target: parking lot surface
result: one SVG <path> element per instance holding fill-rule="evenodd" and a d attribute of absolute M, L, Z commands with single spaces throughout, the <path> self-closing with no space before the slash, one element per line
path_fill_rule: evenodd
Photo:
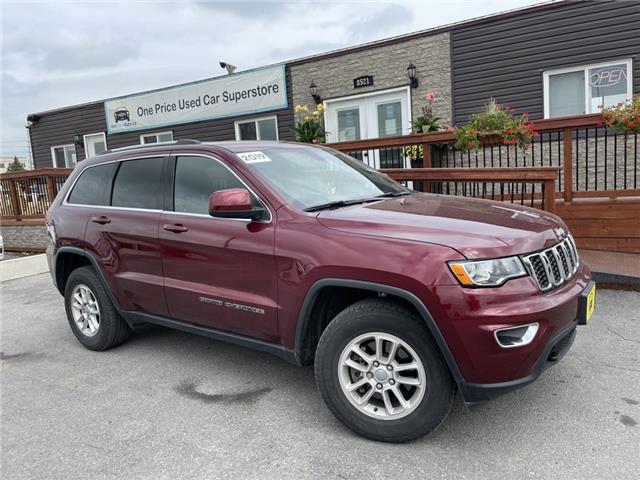
<path fill-rule="evenodd" d="M 301 478 L 391 478 L 522 479 L 526 478 L 599 479 L 636 479 L 640 468 L 640 293 L 600 290 L 597 309 L 589 326 L 580 328 L 573 348 L 560 364 L 546 371 L 538 382 L 467 412 L 459 397 L 447 422 L 430 437 L 405 445 L 380 444 L 358 437 L 342 426 L 326 409 L 316 389 L 312 368 L 298 368 L 267 354 L 158 327 L 145 327 L 122 346 L 100 354 L 84 349 L 74 338 L 66 321 L 62 298 L 54 288 L 47 274 L 1 283 L 1 391 L 2 477 L 10 480 L 29 479 Z"/>

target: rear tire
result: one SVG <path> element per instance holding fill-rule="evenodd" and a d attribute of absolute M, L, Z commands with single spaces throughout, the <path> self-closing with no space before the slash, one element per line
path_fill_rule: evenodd
<path fill-rule="evenodd" d="M 68 321 L 73 332 L 80 343 L 90 350 L 101 351 L 120 345 L 129 337 L 131 330 L 128 324 L 117 313 L 102 283 L 95 273 L 92 267 L 86 266 L 74 270 L 70 275 L 65 287 L 65 307 Z"/>
<path fill-rule="evenodd" d="M 316 380 L 323 399 L 334 415 L 354 432 L 374 440 L 389 442 L 405 442 L 417 439 L 437 429 L 449 414 L 455 393 L 454 382 L 437 346 L 423 320 L 416 312 L 400 304 L 385 299 L 367 299 L 349 306 L 335 317 L 323 332 L 316 351 L 315 364 Z"/>

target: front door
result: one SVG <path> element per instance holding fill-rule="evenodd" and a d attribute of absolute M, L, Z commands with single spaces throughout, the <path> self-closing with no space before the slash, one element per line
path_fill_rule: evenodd
<path fill-rule="evenodd" d="M 327 130 L 330 134 L 329 139 L 336 142 L 403 135 L 410 133 L 409 93 L 407 87 L 390 91 L 354 96 L 337 100 L 326 100 L 326 118 Z M 374 168 L 401 168 L 410 166 L 403 156 L 400 148 L 389 148 L 365 151 L 353 155 Z"/>
<path fill-rule="evenodd" d="M 160 218 L 159 236 L 163 252 L 166 297 L 171 316 L 179 320 L 208 327 L 271 341 L 277 340 L 276 266 L 274 252 L 274 225 L 271 221 L 262 223 L 235 219 L 213 218 L 208 213 L 209 197 L 214 191 L 231 188 L 248 188 L 221 160 L 206 156 L 189 155 L 176 157 L 174 170 L 173 209 L 163 212 Z M 260 202 L 253 194 L 254 202 Z"/>

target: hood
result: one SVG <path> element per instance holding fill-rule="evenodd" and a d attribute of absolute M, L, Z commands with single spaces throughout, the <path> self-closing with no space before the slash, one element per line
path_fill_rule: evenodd
<path fill-rule="evenodd" d="M 564 235 L 557 226 L 567 233 L 566 227 L 559 218 L 543 211 L 517 205 L 479 199 L 420 193 L 409 196 L 394 198 L 371 204 L 361 204 L 333 210 L 322 211 L 317 217 L 318 221 L 328 228 L 350 233 L 400 239 L 437 244 L 454 248 L 469 259 L 499 257 L 526 253 L 542 249 L 559 242 L 558 234 Z"/>

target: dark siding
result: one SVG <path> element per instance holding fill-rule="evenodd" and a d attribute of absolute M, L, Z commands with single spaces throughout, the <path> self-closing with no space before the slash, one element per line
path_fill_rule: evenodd
<path fill-rule="evenodd" d="M 492 98 L 521 112 L 529 112 L 532 119 L 542 118 L 544 113 L 543 96 L 543 71 L 632 57 L 634 93 L 640 93 L 640 1 L 589 1 L 560 4 L 548 9 L 495 19 L 454 29 L 452 33 L 452 63 L 454 118 L 456 124 L 464 123 L 475 112 Z"/>
<path fill-rule="evenodd" d="M 104 113 L 104 103 L 99 102 L 42 113 L 39 121 L 30 130 L 35 168 L 52 167 L 51 147 L 66 144 L 73 144 L 74 135 L 84 135 L 93 133 L 106 132 Z M 171 130 L 174 140 L 185 139 L 194 139 L 204 141 L 219 141 L 235 139 L 234 122 L 247 118 L 277 115 L 279 140 L 296 140 L 291 130 L 294 124 L 290 75 L 288 67 L 286 67 L 286 79 L 289 108 L 256 114 L 171 126 L 147 130 L 107 135 L 107 145 L 110 149 L 140 144 L 140 135 Z M 84 145 L 76 145 L 77 159 L 81 160 L 85 158 Z"/>

